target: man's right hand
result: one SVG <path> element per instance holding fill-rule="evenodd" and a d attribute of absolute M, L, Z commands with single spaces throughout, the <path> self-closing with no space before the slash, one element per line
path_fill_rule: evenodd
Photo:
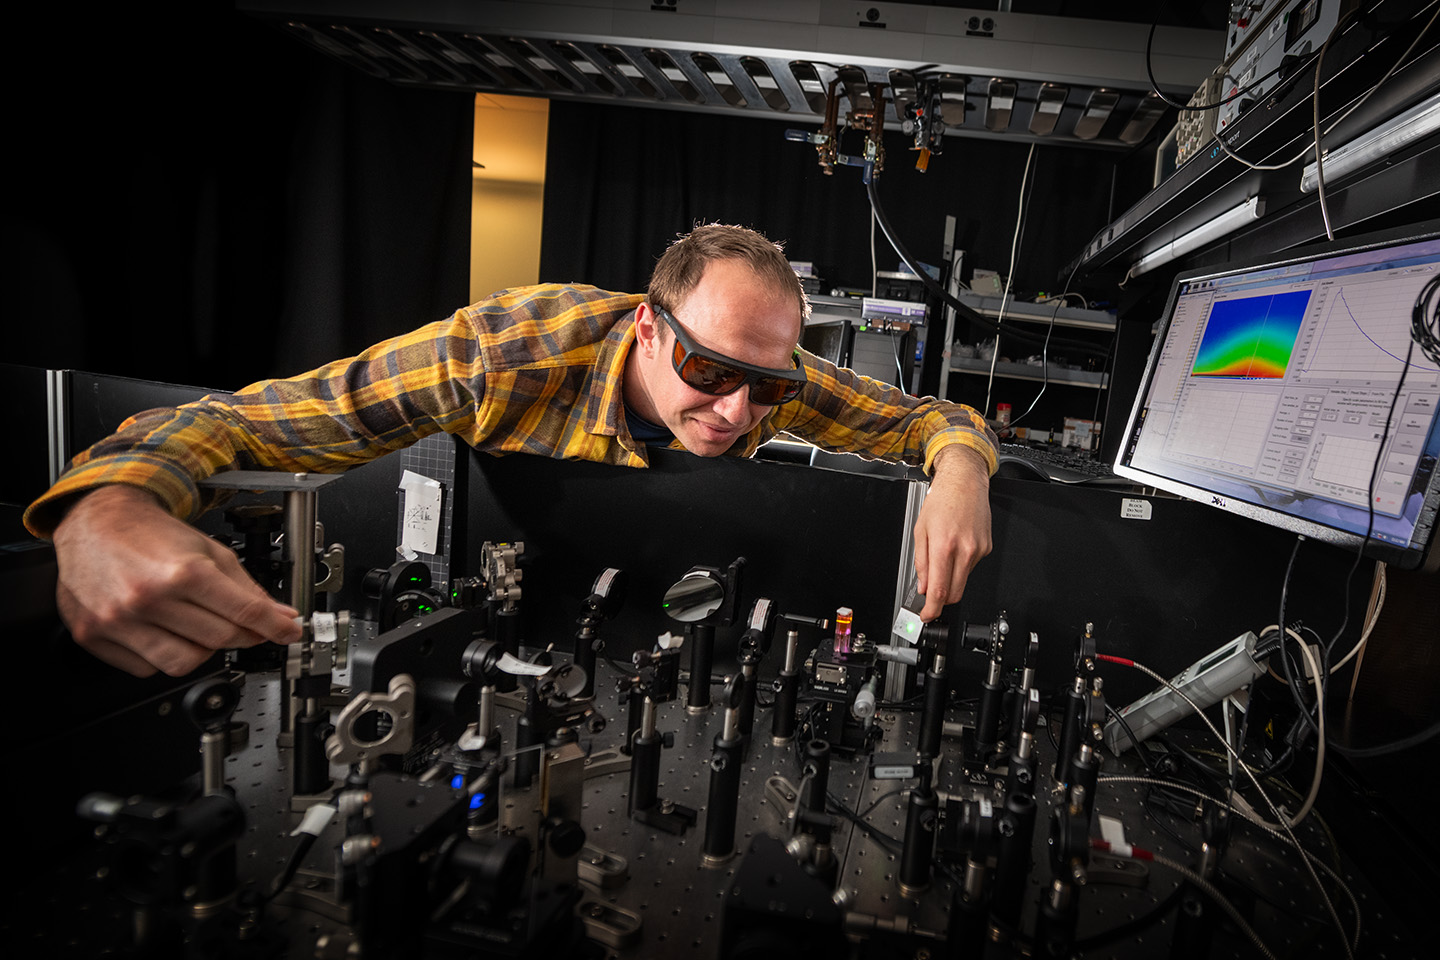
<path fill-rule="evenodd" d="M 300 639 L 297 611 L 272 599 L 247 573 L 233 552 L 170 514 L 154 496 L 136 487 L 119 485 L 99 488 L 77 501 L 53 534 L 59 569 L 57 596 L 60 613 L 79 645 L 103 661 L 140 677 L 160 671 L 178 677 L 193 671 L 220 649 L 252 646 L 267 641 L 290 643 Z"/>

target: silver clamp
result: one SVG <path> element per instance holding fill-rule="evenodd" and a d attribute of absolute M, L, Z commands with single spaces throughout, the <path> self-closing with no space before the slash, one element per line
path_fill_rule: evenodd
<path fill-rule="evenodd" d="M 388 694 L 363 692 L 355 696 L 341 711 L 335 723 L 336 731 L 326 742 L 326 756 L 331 763 L 354 764 L 369 760 L 380 755 L 402 755 L 409 751 L 413 743 L 415 698 L 415 683 L 408 674 L 399 674 L 390 680 Z M 389 730 L 372 740 L 362 736 L 357 729 L 360 719 L 372 713 L 383 713 L 391 718 Z"/>

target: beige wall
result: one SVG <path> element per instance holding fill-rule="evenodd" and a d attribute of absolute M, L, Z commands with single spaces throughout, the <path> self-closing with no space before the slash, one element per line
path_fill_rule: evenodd
<path fill-rule="evenodd" d="M 472 303 L 501 288 L 538 283 L 548 112 L 548 99 L 477 94 L 475 100 L 474 159 L 485 168 L 473 168 L 470 292 Z"/>

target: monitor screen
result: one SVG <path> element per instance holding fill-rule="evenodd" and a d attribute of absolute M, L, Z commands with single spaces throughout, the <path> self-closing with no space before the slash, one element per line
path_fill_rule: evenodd
<path fill-rule="evenodd" d="M 1440 493 L 1436 464 L 1440 446 L 1440 367 L 1411 343 L 1412 320 L 1423 289 L 1440 271 L 1440 230 L 1433 224 L 1384 239 L 1332 244 L 1306 256 L 1184 273 L 1174 282 L 1114 469 L 1122 476 L 1333 543 L 1364 548 L 1370 556 L 1406 567 L 1421 565 L 1435 525 Z"/>

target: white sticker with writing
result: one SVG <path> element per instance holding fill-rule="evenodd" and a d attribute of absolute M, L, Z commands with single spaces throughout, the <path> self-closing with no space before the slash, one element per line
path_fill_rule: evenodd
<path fill-rule="evenodd" d="M 336 613 L 318 612 L 312 614 L 311 620 L 312 632 L 315 642 L 322 643 L 335 643 L 338 639 L 338 619 Z"/>
<path fill-rule="evenodd" d="M 914 767 L 907 765 L 876 765 L 871 778 L 878 780 L 893 779 L 908 779 L 915 776 Z"/>
<path fill-rule="evenodd" d="M 1123 498 L 1122 503 L 1121 516 L 1125 519 L 1132 519 L 1147 520 L 1151 519 L 1152 505 L 1148 500 L 1129 498 Z"/>

